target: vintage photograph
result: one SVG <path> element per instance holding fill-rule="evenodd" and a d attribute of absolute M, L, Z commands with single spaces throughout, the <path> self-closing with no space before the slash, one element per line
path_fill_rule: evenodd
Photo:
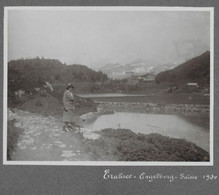
<path fill-rule="evenodd" d="M 213 165 L 213 66 L 213 23 L 213 8 L 167 7 L 32 7 L 5 7 L 4 12 L 4 115 L 3 160 L 4 164 L 71 165 L 182 165 Z"/>

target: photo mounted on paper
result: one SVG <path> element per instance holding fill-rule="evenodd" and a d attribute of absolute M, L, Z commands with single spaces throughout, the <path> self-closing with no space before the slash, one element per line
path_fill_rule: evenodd
<path fill-rule="evenodd" d="M 115 165 L 194 166 L 213 165 L 213 98 L 214 94 L 213 71 L 213 34 L 214 8 L 168 7 L 5 7 L 4 14 L 4 140 L 3 156 L 4 164 L 49 165 Z"/>

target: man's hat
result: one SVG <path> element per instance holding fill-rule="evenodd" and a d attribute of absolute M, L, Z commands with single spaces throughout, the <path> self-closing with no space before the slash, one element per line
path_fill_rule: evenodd
<path fill-rule="evenodd" d="M 66 89 L 73 88 L 75 87 L 71 84 L 73 83 L 69 83 L 68 85 L 67 83 Z"/>

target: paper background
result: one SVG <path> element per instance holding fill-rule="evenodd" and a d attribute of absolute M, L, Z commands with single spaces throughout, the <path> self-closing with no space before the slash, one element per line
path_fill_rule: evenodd
<path fill-rule="evenodd" d="M 218 194 L 219 188 L 219 179 L 211 181 L 198 180 L 178 180 L 171 183 L 165 180 L 161 180 L 149 183 L 147 180 L 103 180 L 104 170 L 109 169 L 113 173 L 118 174 L 122 172 L 124 173 L 138 175 L 144 172 L 154 175 L 158 173 L 170 175 L 178 175 L 181 173 L 200 176 L 207 174 L 213 174 L 219 176 L 219 150 L 218 109 L 218 67 L 219 59 L 218 55 L 219 51 L 218 45 L 219 37 L 219 30 L 218 13 L 219 4 L 217 1 L 185 0 L 178 1 L 176 0 L 157 1 L 129 0 L 114 0 L 108 1 L 95 0 L 91 1 L 81 0 L 74 1 L 68 0 L 55 0 L 51 1 L 47 0 L 13 0 L 15 1 L 1 0 L 0 16 L 1 20 L 0 24 L 1 30 L 0 49 L 1 67 L 0 65 L 1 76 L 1 82 L 0 89 L 3 94 L 3 24 L 4 6 L 178 6 L 201 7 L 215 7 L 214 16 L 215 23 L 214 40 L 214 74 L 215 72 L 214 90 L 215 94 L 214 99 L 214 166 L 193 167 L 189 166 L 171 166 L 167 167 L 151 166 L 142 166 L 138 167 L 130 166 L 49 166 L 18 165 L 20 166 L 10 165 L 3 165 L 2 161 L 3 153 L 2 144 L 0 144 L 0 154 L 1 158 L 0 173 L 0 194 L 157 194 L 179 194 Z M 3 95 L 1 97 L 1 127 L 3 118 Z M 1 143 L 3 143 L 3 136 L 1 132 Z"/>

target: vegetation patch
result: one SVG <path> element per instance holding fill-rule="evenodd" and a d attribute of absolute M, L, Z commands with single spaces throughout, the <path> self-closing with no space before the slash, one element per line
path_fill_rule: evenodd
<path fill-rule="evenodd" d="M 158 134 L 151 134 L 147 135 L 141 134 L 136 134 L 130 130 L 124 129 L 105 129 L 100 132 L 96 132 L 102 135 L 101 139 L 105 142 L 99 141 L 102 145 L 99 145 L 98 153 L 101 153 L 101 155 L 107 155 L 116 160 L 121 161 L 209 161 L 209 153 L 194 144 L 189 142 L 185 140 L 172 138 Z M 98 146 L 97 141 L 90 141 L 91 148 L 94 144 L 96 149 Z"/>
<path fill-rule="evenodd" d="M 48 116 L 62 116 L 63 110 L 62 100 L 60 100 L 56 98 L 52 95 L 48 93 L 44 93 L 44 95 L 40 94 L 35 94 L 28 98 L 30 99 L 25 99 L 23 102 L 16 106 L 16 108 L 27 111 L 33 113 L 37 113 Z M 88 112 L 93 112 L 97 111 L 96 107 L 98 106 L 91 100 L 87 98 L 79 98 L 81 97 L 75 95 L 76 105 L 76 109 L 75 111 L 78 116 L 82 115 Z"/>
<path fill-rule="evenodd" d="M 16 121 L 16 119 L 12 119 L 14 120 L 8 121 L 7 141 L 7 160 L 11 160 L 12 155 L 16 148 L 17 143 L 21 134 L 22 134 L 23 130 L 14 126 L 14 125 Z"/>
<path fill-rule="evenodd" d="M 39 100 L 35 102 L 35 106 L 40 107 L 44 105 L 42 104 Z"/>

